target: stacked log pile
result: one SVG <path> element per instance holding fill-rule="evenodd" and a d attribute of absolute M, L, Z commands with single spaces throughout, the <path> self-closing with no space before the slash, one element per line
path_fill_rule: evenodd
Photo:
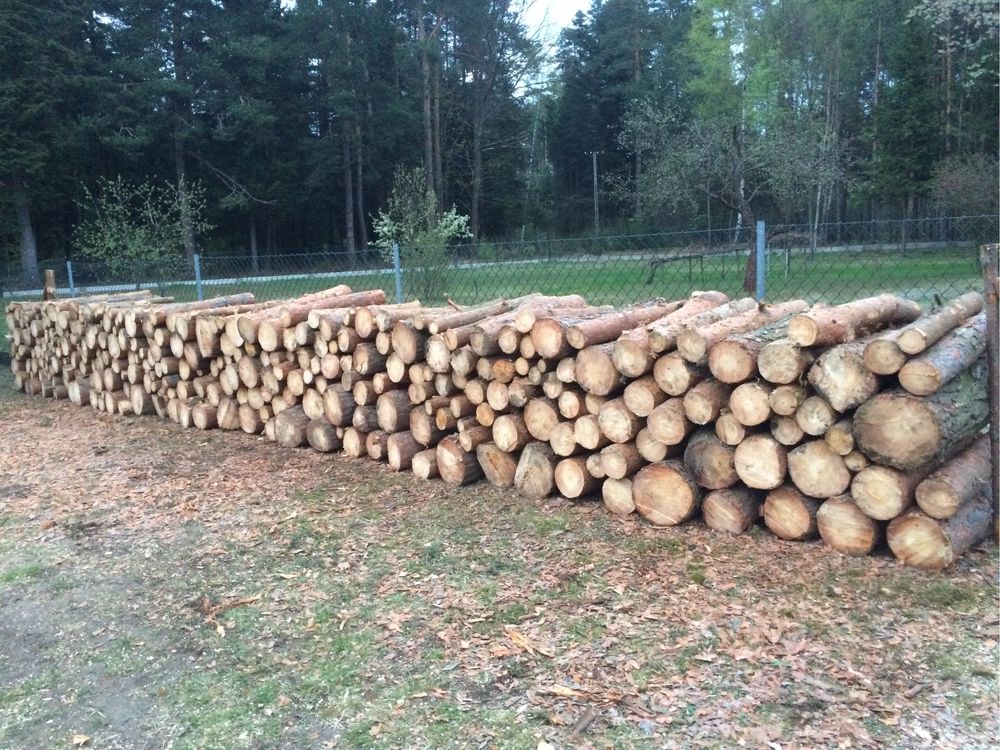
<path fill-rule="evenodd" d="M 990 444 L 982 435 L 988 412 L 982 360 L 986 342 L 982 297 L 971 293 L 928 315 L 906 299 L 887 294 L 836 306 L 810 306 L 798 300 L 768 306 L 707 291 L 679 301 L 656 300 L 620 309 L 592 306 L 582 296 L 528 296 L 470 307 L 388 304 L 381 290 L 356 292 L 343 286 L 294 299 L 260 304 L 247 294 L 179 305 L 143 292 L 9 306 L 13 373 L 19 389 L 123 414 L 159 414 L 184 426 L 262 433 L 279 444 L 384 461 L 393 469 L 462 486 L 480 479 L 537 498 L 556 493 L 573 500 L 598 496 L 614 514 L 638 513 L 654 525 L 676 525 L 700 515 L 712 529 L 740 535 L 759 522 L 783 540 L 816 538 L 844 553 L 868 554 L 884 541 L 904 563 L 944 568 L 988 533 Z"/>

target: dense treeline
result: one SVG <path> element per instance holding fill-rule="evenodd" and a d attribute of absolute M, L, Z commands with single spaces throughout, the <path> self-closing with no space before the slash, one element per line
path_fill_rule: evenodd
<path fill-rule="evenodd" d="M 562 33 L 553 59 L 524 23 L 524 6 L 516 0 L 297 0 L 10 0 L 0 7 L 0 251 L 33 269 L 33 257 L 72 255 L 75 228 L 89 214 L 99 177 L 172 184 L 182 200 L 195 184 L 203 192 L 210 231 L 197 234 L 189 221 L 183 233 L 185 251 L 256 254 L 335 246 L 363 254 L 371 238 L 373 213 L 385 204 L 397 166 L 423 166 L 441 208 L 453 205 L 469 216 L 472 234 L 491 237 L 575 233 L 593 229 L 641 230 L 731 225 L 761 216 L 795 222 L 996 210 L 997 98 L 997 7 L 989 0 L 597 0 Z M 595 161 L 600 185 L 598 218 L 593 209 Z"/>

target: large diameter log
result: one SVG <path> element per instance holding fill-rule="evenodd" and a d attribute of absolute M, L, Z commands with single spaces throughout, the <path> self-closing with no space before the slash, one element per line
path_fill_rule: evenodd
<path fill-rule="evenodd" d="M 625 330 L 652 322 L 678 310 L 684 305 L 684 301 L 665 302 L 659 301 L 635 306 L 627 309 L 615 311 L 587 320 L 580 321 L 569 327 L 566 333 L 566 339 L 573 348 L 580 349 L 593 345 L 613 341 Z"/>
<path fill-rule="evenodd" d="M 984 301 L 982 295 L 976 292 L 970 292 L 955 299 L 937 312 L 921 317 L 902 329 L 897 337 L 896 342 L 902 352 L 909 355 L 915 355 L 924 351 L 968 318 L 977 314 L 983 309 Z"/>
<path fill-rule="evenodd" d="M 757 360 L 757 367 L 760 374 L 766 381 L 779 385 L 785 385 L 798 382 L 814 361 L 814 353 L 810 350 L 804 348 L 787 338 L 781 338 L 766 344 L 760 350 Z"/>
<path fill-rule="evenodd" d="M 920 354 L 911 359 L 899 370 L 898 377 L 901 386 L 910 393 L 919 396 L 929 395 L 936 392 L 946 383 L 956 377 L 965 369 L 977 361 L 986 349 L 987 340 L 986 313 L 980 313 L 952 330 Z"/>
<path fill-rule="evenodd" d="M 307 443 L 316 451 L 326 453 L 332 452 L 337 450 L 341 447 L 342 443 L 341 439 L 337 432 L 337 428 L 332 425 L 324 418 L 311 419 L 307 425 L 306 432 Z"/>
<path fill-rule="evenodd" d="M 634 502 L 637 510 L 646 520 L 655 525 L 668 526 L 677 525 L 692 517 L 699 509 L 703 491 L 689 474 L 681 462 L 671 460 L 646 466 L 635 475 L 632 486 Z"/>
<path fill-rule="evenodd" d="M 437 465 L 440 476 L 445 482 L 454 485 L 464 485 L 483 477 L 483 471 L 475 452 L 467 452 L 461 446 L 456 436 L 452 435 L 441 439 L 437 447 Z"/>
<path fill-rule="evenodd" d="M 612 513 L 616 515 L 629 515 L 635 511 L 632 489 L 632 480 L 627 478 L 623 479 L 606 478 L 601 485 L 602 497 L 605 507 Z"/>
<path fill-rule="evenodd" d="M 477 458 L 487 482 L 496 487 L 503 488 L 514 486 L 514 477 L 518 461 L 517 455 L 501 449 L 495 443 L 489 442 L 479 443 L 475 450 Z"/>
<path fill-rule="evenodd" d="M 781 539 L 793 541 L 800 541 L 813 538 L 819 533 L 816 518 L 821 502 L 805 495 L 792 485 L 786 484 L 768 492 L 762 510 L 765 524 L 770 531 Z"/>
<path fill-rule="evenodd" d="M 989 535 L 992 517 L 992 508 L 987 496 L 961 506 L 955 515 L 946 520 L 934 519 L 917 510 L 912 510 L 890 522 L 887 531 L 887 540 L 892 553 L 905 564 L 932 570 L 941 570 L 953 564 L 962 554 Z"/>
<path fill-rule="evenodd" d="M 765 345 L 785 337 L 790 317 L 786 317 L 769 325 L 753 330 L 728 336 L 712 345 L 708 354 L 708 367 L 714 377 L 723 382 L 737 384 L 749 380 L 757 373 L 760 353 Z"/>
<path fill-rule="evenodd" d="M 378 398 L 375 403 L 379 427 L 387 433 L 395 433 L 406 429 L 409 423 L 410 413 L 413 407 L 409 399 L 407 391 L 402 389 L 384 392 Z"/>
<path fill-rule="evenodd" d="M 598 416 L 598 423 L 601 431 L 612 443 L 626 443 L 633 440 L 639 431 L 644 425 L 642 419 L 630 411 L 623 398 L 608 400 L 602 407 Z"/>
<path fill-rule="evenodd" d="M 874 464 L 867 466 L 853 477 L 851 485 L 851 494 L 855 502 L 862 511 L 873 519 L 887 521 L 895 518 L 913 504 L 916 487 L 929 471 L 929 467 L 923 468 L 915 472 L 905 473 L 895 469 Z"/>
<path fill-rule="evenodd" d="M 555 486 L 554 479 L 554 470 L 557 459 L 548 443 L 541 441 L 528 443 L 522 450 L 515 470 L 514 485 L 519 492 L 527 497 L 536 498 L 542 498 L 551 494 Z"/>
<path fill-rule="evenodd" d="M 706 327 L 724 319 L 756 309 L 759 305 L 751 298 L 743 298 L 724 303 L 690 316 L 685 316 L 685 310 L 691 311 L 687 306 L 683 307 L 673 315 L 649 325 L 649 345 L 654 353 L 669 351 L 675 347 L 679 336 L 686 329 L 696 329 Z"/>
<path fill-rule="evenodd" d="M 930 517 L 938 519 L 946 519 L 955 515 L 962 506 L 983 496 L 988 490 L 990 481 L 991 461 L 991 448 L 989 435 L 982 435 L 971 446 L 955 456 L 949 462 L 932 473 L 916 486 L 915 497 L 920 509 Z"/>
<path fill-rule="evenodd" d="M 781 486 L 787 474 L 787 449 L 773 437 L 765 434 L 756 434 L 749 436 L 735 448 L 733 460 L 735 472 L 740 480 L 750 488 L 769 490 Z"/>
<path fill-rule="evenodd" d="M 558 462 L 554 469 L 554 478 L 559 494 L 568 499 L 576 499 L 596 492 L 600 486 L 600 480 L 594 477 L 588 470 L 586 464 L 586 456 L 577 456 L 563 459 Z"/>
<path fill-rule="evenodd" d="M 342 438 L 342 444 L 344 455 L 356 458 L 368 455 L 366 446 L 367 434 L 353 427 L 349 427 L 344 430 Z"/>
<path fill-rule="evenodd" d="M 624 378 L 615 367 L 612 360 L 613 344 L 605 344 L 587 347 L 576 353 L 574 371 L 574 379 L 586 392 L 600 396 L 608 395 L 617 390 L 624 382 Z"/>
<path fill-rule="evenodd" d="M 920 316 L 921 310 L 918 304 L 892 294 L 883 294 L 874 297 L 866 298 L 835 306 L 817 306 L 808 312 L 794 317 L 789 323 L 788 338 L 801 346 L 821 346 L 849 342 L 867 333 L 871 333 L 896 324 L 911 322 Z"/>
<path fill-rule="evenodd" d="M 274 418 L 275 426 L 275 440 L 280 446 L 295 448 L 305 445 L 307 441 L 306 431 L 310 421 L 301 406 L 293 406 L 283 411 Z"/>
<path fill-rule="evenodd" d="M 711 491 L 702 500 L 702 514 L 706 525 L 711 529 L 737 535 L 743 534 L 758 521 L 761 511 L 761 494 L 745 487 L 737 486 Z"/>
<path fill-rule="evenodd" d="M 397 471 L 401 471 L 411 468 L 414 456 L 421 452 L 422 448 L 409 431 L 401 431 L 390 434 L 387 439 L 386 452 L 389 467 Z"/>
<path fill-rule="evenodd" d="M 882 524 L 863 513 L 849 495 L 840 495 L 826 500 L 819 508 L 816 515 L 817 526 L 821 537 L 826 544 L 835 550 L 848 555 L 865 555 L 870 554 L 882 538 L 883 532 Z"/>
<path fill-rule="evenodd" d="M 602 449 L 600 454 L 601 470 L 604 476 L 614 479 L 623 479 L 631 476 L 641 468 L 646 462 L 633 442 L 623 444 L 612 444 Z"/>
<path fill-rule="evenodd" d="M 809 370 L 808 381 L 834 410 L 841 413 L 853 409 L 876 394 L 880 387 L 880 379 L 864 363 L 863 353 L 870 339 L 864 338 L 849 343 L 831 347 L 820 356 Z"/>
<path fill-rule="evenodd" d="M 844 462 L 844 458 L 834 453 L 822 439 L 811 441 L 797 447 L 788 453 L 787 458 L 788 471 L 792 481 L 799 490 L 813 498 L 828 498 L 840 495 L 847 491 L 852 477 Z"/>
<path fill-rule="evenodd" d="M 686 360 L 698 364 L 707 364 L 709 350 L 719 342 L 729 336 L 754 330 L 773 324 L 786 317 L 807 309 L 807 304 L 800 299 L 773 305 L 762 305 L 755 309 L 700 328 L 687 328 L 677 337 L 677 349 Z"/>
<path fill-rule="evenodd" d="M 712 428 L 702 427 L 691 436 L 684 451 L 683 462 L 689 474 L 699 486 L 712 490 L 726 488 L 740 480 L 734 465 L 734 448 L 720 441 Z"/>
<path fill-rule="evenodd" d="M 980 360 L 933 394 L 922 397 L 913 396 L 900 389 L 880 393 L 859 407 L 854 415 L 854 436 L 859 449 L 876 462 L 906 471 L 911 471 L 925 465 L 942 463 L 965 447 L 986 424 L 989 412 L 984 361 Z"/>

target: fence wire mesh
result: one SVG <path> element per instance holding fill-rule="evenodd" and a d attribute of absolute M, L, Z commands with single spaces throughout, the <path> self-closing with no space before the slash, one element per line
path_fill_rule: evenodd
<path fill-rule="evenodd" d="M 502 242 L 477 242 L 451 246 L 437 264 L 415 263 L 406 246 L 400 248 L 403 297 L 435 305 L 447 298 L 464 304 L 537 292 L 549 294 L 582 294 L 594 303 L 619 305 L 656 297 L 679 298 L 697 289 L 716 289 L 735 296 L 754 289 L 756 279 L 749 261 L 753 257 L 755 228 L 744 226 L 668 233 Z M 928 305 L 978 287 L 977 246 L 999 240 L 997 215 L 923 219 L 817 224 L 766 225 L 765 300 L 776 301 L 797 298 L 834 303 L 881 292 L 894 292 Z M 201 293 L 206 297 L 251 290 L 259 300 L 288 298 L 342 283 L 357 289 L 383 288 L 390 299 L 396 297 L 392 258 L 375 248 L 355 250 L 248 255 L 200 255 Z M 53 268 L 60 297 L 146 287 L 181 301 L 197 299 L 198 291 L 192 260 L 182 257 L 159 262 L 114 263 L 81 259 L 42 262 L 34 273 L 26 273 L 19 265 L 0 266 L 0 301 L 40 298 L 41 268 Z"/>

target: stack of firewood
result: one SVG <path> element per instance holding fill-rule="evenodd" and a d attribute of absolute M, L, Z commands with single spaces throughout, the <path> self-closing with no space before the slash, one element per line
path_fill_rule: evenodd
<path fill-rule="evenodd" d="M 392 468 L 460 485 L 482 479 L 536 498 L 556 492 L 570 500 L 600 495 L 611 513 L 638 513 L 654 525 L 676 525 L 700 515 L 711 528 L 741 534 L 762 518 L 768 530 L 787 540 L 820 537 L 837 551 L 868 554 L 884 539 L 900 560 L 925 567 L 944 567 L 984 536 L 990 527 L 989 441 L 981 436 L 988 414 L 982 356 L 986 342 L 982 297 L 972 293 L 927 316 L 912 302 L 887 294 L 838 306 L 810 306 L 799 300 L 768 306 L 707 291 L 679 301 L 657 300 L 617 310 L 589 305 L 583 297 L 530 295 L 471 307 L 386 304 L 384 292 L 336 288 L 291 300 L 257 304 L 247 295 L 177 305 L 144 293 L 14 305 L 8 309 L 13 369 L 19 388 L 121 413 L 158 413 L 183 425 L 263 433 L 280 444 L 385 460 Z"/>

